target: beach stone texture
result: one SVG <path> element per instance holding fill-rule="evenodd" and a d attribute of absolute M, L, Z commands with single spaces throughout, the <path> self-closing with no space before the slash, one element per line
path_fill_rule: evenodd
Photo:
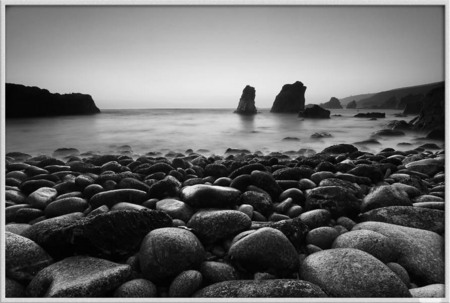
<path fill-rule="evenodd" d="M 215 186 L 211 185 L 197 184 L 199 185 L 188 186 L 184 187 L 181 191 L 181 200 L 192 207 L 197 208 L 230 208 L 237 204 L 239 198 L 241 194 L 239 190 L 229 187 Z"/>
<path fill-rule="evenodd" d="M 412 203 L 408 195 L 405 191 L 401 190 L 396 187 L 388 185 L 382 185 L 384 186 L 375 187 L 369 194 L 365 196 L 361 205 L 361 212 L 366 212 L 378 208 L 390 206 L 412 206 Z"/>
<path fill-rule="evenodd" d="M 326 293 L 318 286 L 308 282 L 300 280 L 278 279 L 271 280 L 242 280 L 226 281 L 210 285 L 200 290 L 194 294 L 194 297 L 225 298 L 270 298 L 285 297 L 289 298 L 298 297 L 327 297 Z"/>
<path fill-rule="evenodd" d="M 408 289 L 401 279 L 384 264 L 373 256 L 358 249 L 346 248 L 335 249 L 320 251 L 310 255 L 303 261 L 300 270 L 301 279 L 305 280 L 317 285 L 325 291 L 329 296 L 336 297 L 411 297 Z"/>
<path fill-rule="evenodd" d="M 27 287 L 27 294 L 32 297 L 100 297 L 104 296 L 115 289 L 123 283 L 127 281 L 131 273 L 131 267 L 128 265 L 114 263 L 106 260 L 87 256 L 73 256 L 65 259 L 51 265 L 40 271 Z"/>

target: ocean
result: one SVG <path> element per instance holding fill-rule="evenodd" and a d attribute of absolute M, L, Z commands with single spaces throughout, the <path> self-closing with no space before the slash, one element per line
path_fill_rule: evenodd
<path fill-rule="evenodd" d="M 206 154 L 223 155 L 228 148 L 246 149 L 252 152 L 261 151 L 264 155 L 273 152 L 288 152 L 294 156 L 302 149 L 311 149 L 318 153 L 330 145 L 342 143 L 353 143 L 369 139 L 373 132 L 384 128 L 389 121 L 403 119 L 409 122 L 413 117 L 400 118 L 393 116 L 401 110 L 379 110 L 386 113 L 386 118 L 374 120 L 352 117 L 359 112 L 370 112 L 374 110 L 349 109 L 331 110 L 331 119 L 303 119 L 294 114 L 278 114 L 270 113 L 269 109 L 262 109 L 256 116 L 243 116 L 233 113 L 233 109 L 135 109 L 121 110 L 103 110 L 101 114 L 82 116 L 68 116 L 16 119 L 6 119 L 6 152 L 23 152 L 35 156 L 44 154 L 49 156 L 58 148 L 75 148 L 82 152 L 115 153 L 119 150 L 128 149 L 123 145 L 128 145 L 136 156 L 152 152 L 165 154 L 170 151 L 183 153 L 189 149 Z M 405 136 L 376 138 L 380 144 L 358 145 L 360 150 L 376 153 L 385 148 L 390 147 L 399 150 L 413 149 L 425 143 L 436 143 L 442 147 L 443 142 L 424 139 L 425 133 L 406 132 Z M 316 139 L 310 137 L 317 132 L 328 132 L 332 137 Z M 397 145 L 402 142 L 411 143 L 409 146 Z"/>

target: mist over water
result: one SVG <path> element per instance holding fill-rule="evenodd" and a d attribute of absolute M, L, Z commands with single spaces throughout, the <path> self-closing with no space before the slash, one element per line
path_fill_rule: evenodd
<path fill-rule="evenodd" d="M 319 152 L 330 145 L 342 143 L 352 143 L 369 139 L 372 133 L 385 127 L 389 121 L 404 119 L 408 121 L 414 117 L 399 118 L 394 116 L 400 110 L 378 110 L 387 114 L 385 119 L 372 120 L 352 117 L 358 112 L 369 112 L 374 110 L 331 110 L 331 119 L 303 119 L 294 114 L 274 114 L 265 109 L 255 116 L 244 116 L 233 114 L 233 109 L 148 109 L 136 110 L 104 110 L 101 114 L 85 116 L 70 116 L 18 119 L 6 119 L 6 152 L 20 151 L 36 156 L 43 154 L 50 155 L 58 148 L 77 148 L 81 153 L 90 151 L 105 153 L 116 152 L 121 145 L 129 145 L 135 154 L 144 154 L 148 152 L 165 152 L 169 151 L 184 152 L 188 149 L 198 150 L 205 149 L 201 153 L 223 155 L 227 148 L 247 149 L 253 152 L 260 151 L 264 153 L 295 151 L 305 148 Z M 407 131 L 405 136 L 395 137 L 380 137 L 376 139 L 382 144 L 364 146 L 358 145 L 359 149 L 376 153 L 388 146 L 398 150 L 408 150 L 430 142 L 437 143 L 440 147 L 443 142 L 421 139 L 426 134 Z M 321 139 L 312 139 L 311 135 L 317 132 L 329 132 L 333 137 Z M 401 142 L 411 143 L 411 146 L 396 146 Z"/>

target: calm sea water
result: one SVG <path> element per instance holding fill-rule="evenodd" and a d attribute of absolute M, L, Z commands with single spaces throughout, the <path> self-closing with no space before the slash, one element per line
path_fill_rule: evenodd
<path fill-rule="evenodd" d="M 168 151 L 183 152 L 190 148 L 196 151 L 200 149 L 207 150 L 212 154 L 222 155 L 227 148 L 247 149 L 253 152 L 260 151 L 264 153 L 294 151 L 304 148 L 312 149 L 318 152 L 333 144 L 344 143 L 352 143 L 370 138 L 372 133 L 383 128 L 390 120 L 403 119 L 408 121 L 414 117 L 397 118 L 393 115 L 400 112 L 395 110 L 382 110 L 387 113 L 385 119 L 372 120 L 352 117 L 358 112 L 365 112 L 369 110 L 331 110 L 336 116 L 323 120 L 302 119 L 290 114 L 273 114 L 267 109 L 254 116 L 241 116 L 233 113 L 233 109 L 145 109 L 143 110 L 104 110 L 101 114 L 85 116 L 68 116 L 44 118 L 18 119 L 6 119 L 6 152 L 18 151 L 36 155 L 44 154 L 51 155 L 56 148 L 76 148 L 81 152 L 116 152 L 121 145 L 129 145 L 135 154 L 144 154 L 151 151 L 164 153 Z M 404 150 L 413 148 L 428 142 L 443 143 L 434 141 L 421 139 L 425 134 L 412 132 L 400 137 L 386 137 L 378 138 L 380 145 L 360 146 L 360 149 L 375 152 L 387 147 Z M 321 139 L 312 139 L 311 135 L 317 132 L 329 132 L 333 137 Z M 396 146 L 401 142 L 411 143 L 413 146 Z M 286 140 L 287 136 L 296 139 Z"/>

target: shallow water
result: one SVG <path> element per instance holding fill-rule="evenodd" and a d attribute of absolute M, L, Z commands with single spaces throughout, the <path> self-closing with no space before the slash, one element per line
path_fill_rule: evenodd
<path fill-rule="evenodd" d="M 80 152 L 115 152 L 121 145 L 129 145 L 136 154 L 143 154 L 149 152 L 163 152 L 170 151 L 183 152 L 190 148 L 194 150 L 204 149 L 216 154 L 223 154 L 227 148 L 237 148 L 266 153 L 274 151 L 283 152 L 309 148 L 319 152 L 328 146 L 340 143 L 352 143 L 369 139 L 372 133 L 384 127 L 389 121 L 403 119 L 409 121 L 414 117 L 398 118 L 393 115 L 402 112 L 397 110 L 381 110 L 387 114 L 385 119 L 372 120 L 352 117 L 358 112 L 368 112 L 372 110 L 331 110 L 332 115 L 338 114 L 343 116 L 331 116 L 331 119 L 319 120 L 298 118 L 296 114 L 272 114 L 267 108 L 254 116 L 244 116 L 233 114 L 233 109 L 150 109 L 136 110 L 104 110 L 101 114 L 85 116 L 69 116 L 21 119 L 6 119 L 6 152 L 21 151 L 32 155 L 51 154 L 56 148 L 67 147 L 77 148 Z M 377 138 L 381 145 L 358 146 L 362 150 L 377 152 L 387 147 L 403 150 L 411 149 L 431 141 L 441 146 L 442 142 L 423 139 L 424 133 L 407 132 L 405 136 Z M 333 137 L 321 139 L 313 139 L 309 137 L 316 132 L 329 132 Z M 411 146 L 396 146 L 401 142 L 411 143 Z M 292 140 L 282 140 L 287 137 L 292 137 Z"/>

